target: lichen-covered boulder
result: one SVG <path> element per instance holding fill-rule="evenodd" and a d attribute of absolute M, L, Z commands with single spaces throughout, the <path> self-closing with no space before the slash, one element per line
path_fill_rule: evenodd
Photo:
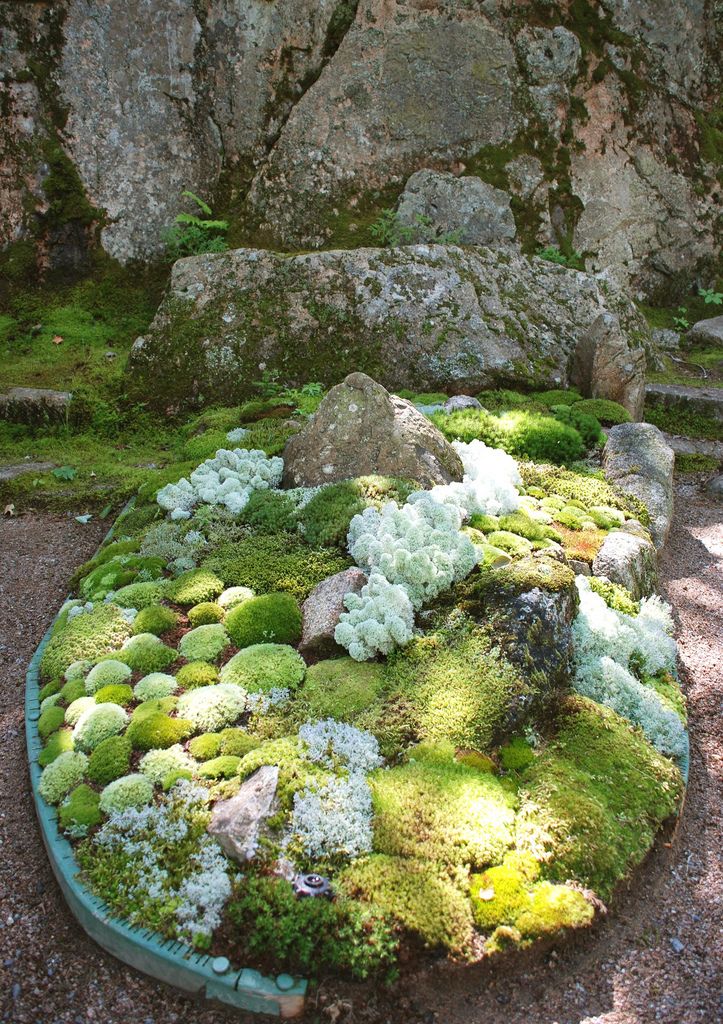
<path fill-rule="evenodd" d="M 622 331 L 619 319 L 613 314 L 602 312 L 583 334 L 574 353 L 571 374 L 571 382 L 581 389 L 584 394 L 594 398 L 609 399 L 617 402 L 627 409 L 635 421 L 642 418 L 645 401 L 645 354 L 642 347 L 632 347 Z"/>
<path fill-rule="evenodd" d="M 417 172 L 410 177 L 401 196 L 397 210 L 398 220 L 408 235 L 411 242 L 421 242 L 435 237 L 454 234 L 459 242 L 471 245 L 485 245 L 508 244 L 515 238 L 516 228 L 510 204 L 511 198 L 509 194 L 484 182 L 476 176 L 457 177 L 450 173 L 423 170 Z"/>
<path fill-rule="evenodd" d="M 242 784 L 237 794 L 229 799 L 217 802 L 214 806 L 208 831 L 218 842 L 226 854 L 242 863 L 253 858 L 256 852 L 263 822 L 273 811 L 280 769 L 275 765 L 261 767 Z"/>
<path fill-rule="evenodd" d="M 617 316 L 621 333 L 617 338 L 621 361 L 648 337 L 648 327 L 625 292 L 595 277 L 513 251 L 426 244 L 387 249 L 367 248 L 306 253 L 289 257 L 260 249 L 242 249 L 177 261 L 165 297 L 147 333 L 134 344 L 129 364 L 131 394 L 165 408 L 208 401 L 228 404 L 250 395 L 263 370 L 276 370 L 289 384 L 318 381 L 331 386 L 356 369 L 368 373 L 386 387 L 473 394 L 484 388 L 509 385 L 511 380 L 542 389 L 567 385 L 571 356 L 602 311 Z"/>
<path fill-rule="evenodd" d="M 339 651 L 334 639 L 335 629 L 339 622 L 340 616 L 345 610 L 344 599 L 348 593 L 359 593 L 367 581 L 367 576 L 360 568 L 353 566 L 324 580 L 316 586 L 302 606 L 302 636 L 299 646 L 300 653 L 314 652 L 316 654 Z"/>
<path fill-rule="evenodd" d="M 658 428 L 649 423 L 628 423 L 615 426 L 610 430 L 603 454 L 603 469 L 608 479 L 625 491 L 640 499 L 646 507 L 650 516 L 650 532 L 656 548 L 661 549 L 666 542 L 673 514 L 673 472 L 675 455 Z"/>
<path fill-rule="evenodd" d="M 698 321 L 691 327 L 686 336 L 687 342 L 691 345 L 705 345 L 718 346 L 723 345 L 723 315 Z"/>
<path fill-rule="evenodd" d="M 607 578 L 612 582 L 627 587 L 635 600 L 653 593 L 657 582 L 657 559 L 655 547 L 647 538 L 622 530 L 608 533 L 593 562 L 593 575 Z"/>
<path fill-rule="evenodd" d="M 353 373 L 330 391 L 307 426 L 288 441 L 284 453 L 284 485 L 289 487 L 312 486 L 373 474 L 417 479 L 425 488 L 462 479 L 463 467 L 460 458 L 436 427 L 407 401 L 389 393 L 379 384 L 364 373 Z"/>

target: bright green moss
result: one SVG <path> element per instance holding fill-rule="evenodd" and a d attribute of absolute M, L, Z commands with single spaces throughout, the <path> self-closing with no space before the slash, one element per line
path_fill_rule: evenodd
<path fill-rule="evenodd" d="M 285 493 L 273 490 L 253 491 L 239 519 L 260 533 L 275 534 L 295 531 L 297 523 L 296 503 Z"/>
<path fill-rule="evenodd" d="M 130 554 L 124 554 L 115 557 L 97 567 L 82 580 L 79 588 L 81 596 L 86 600 L 101 601 L 109 594 L 125 588 L 134 582 L 141 572 L 153 579 L 159 579 L 165 567 L 162 558 Z"/>
<path fill-rule="evenodd" d="M 411 492 L 420 488 L 416 481 L 373 475 L 332 484 L 317 493 L 300 512 L 299 517 L 303 534 L 308 543 L 315 546 L 337 546 L 345 549 L 349 525 L 354 515 L 359 514 L 367 507 L 381 507 L 386 501 L 394 500 L 402 506 Z"/>
<path fill-rule="evenodd" d="M 289 810 L 292 806 L 294 794 L 302 790 L 314 779 L 324 779 L 329 777 L 324 770 L 306 760 L 300 753 L 298 740 L 294 737 L 283 737 L 279 739 L 268 740 L 242 757 L 238 769 L 239 776 L 243 779 L 250 777 L 258 768 L 267 765 L 276 765 L 279 769 L 279 779 L 277 793 L 280 809 Z"/>
<path fill-rule="evenodd" d="M 212 685 L 219 681 L 219 670 L 215 666 L 203 661 L 195 661 L 182 666 L 176 674 L 176 682 L 181 690 L 191 690 L 201 686 Z"/>
<path fill-rule="evenodd" d="M 102 816 L 100 809 L 100 795 L 87 784 L 81 784 L 72 791 L 59 807 L 58 816 L 61 829 L 85 832 L 101 822 Z"/>
<path fill-rule="evenodd" d="M 348 657 L 321 661 L 307 669 L 306 678 L 300 697 L 305 716 L 311 719 L 335 718 L 340 721 L 352 722 L 378 698 L 384 681 L 384 670 L 382 665 L 371 662 L 358 662 Z"/>
<path fill-rule="evenodd" d="M 69 750 L 61 753 L 50 763 L 43 770 L 38 787 L 38 791 L 45 801 L 50 804 L 57 804 L 73 789 L 82 782 L 88 765 L 88 759 L 83 753 L 73 750 Z"/>
<path fill-rule="evenodd" d="M 210 759 L 204 762 L 199 769 L 199 775 L 204 778 L 215 780 L 222 779 L 228 779 L 236 776 L 241 759 L 240 757 L 232 755 L 222 755 Z"/>
<path fill-rule="evenodd" d="M 678 681 L 670 672 L 663 671 L 655 676 L 645 676 L 643 680 L 644 684 L 655 690 L 662 702 L 679 716 L 684 725 L 687 725 L 687 701 Z"/>
<path fill-rule="evenodd" d="M 97 704 L 85 711 L 74 727 L 73 735 L 75 747 L 89 753 L 104 740 L 123 731 L 128 721 L 128 717 L 124 709 L 115 703 Z"/>
<path fill-rule="evenodd" d="M 224 583 L 211 569 L 202 567 L 185 573 L 169 584 L 165 595 L 172 601 L 183 606 L 194 606 L 204 602 L 213 601 L 224 590 Z"/>
<path fill-rule="evenodd" d="M 520 771 L 528 767 L 535 760 L 535 755 L 529 743 L 520 737 L 515 737 L 507 744 L 499 749 L 499 755 L 501 763 L 504 769 L 508 771 Z"/>
<path fill-rule="evenodd" d="M 246 647 L 227 662 L 220 671 L 220 682 L 231 682 L 239 685 L 249 692 L 259 692 L 266 693 L 275 688 L 284 688 L 295 690 L 304 679 L 306 668 L 303 658 L 290 646 L 274 643 L 260 643 Z"/>
<path fill-rule="evenodd" d="M 614 425 L 631 421 L 630 413 L 620 404 L 607 399 L 583 399 L 572 406 L 573 411 L 580 412 L 596 418 L 600 422 L 607 425 Z"/>
<path fill-rule="evenodd" d="M 62 753 L 74 749 L 72 729 L 59 728 L 50 735 L 46 744 L 41 751 L 38 758 L 38 762 L 41 767 L 45 767 L 53 761 Z"/>
<path fill-rule="evenodd" d="M 499 520 L 499 530 L 510 532 L 531 541 L 542 540 L 551 536 L 552 531 L 542 523 L 537 522 L 523 511 L 503 515 Z"/>
<path fill-rule="evenodd" d="M 381 853 L 413 859 L 425 859 L 449 866 L 468 864 L 483 865 L 500 860 L 513 840 L 514 818 L 514 800 L 497 778 L 455 760 L 452 745 L 438 745 L 443 757 L 431 756 L 418 761 L 412 748 L 408 762 L 370 776 L 374 810 L 374 849 Z"/>
<path fill-rule="evenodd" d="M 634 515 L 644 525 L 649 525 L 649 516 L 642 502 L 618 489 L 599 476 L 587 475 L 551 465 L 538 465 L 528 462 L 522 462 L 519 466 L 525 488 L 536 487 L 549 496 L 555 495 L 558 499 L 575 500 L 581 501 L 587 510 L 593 506 L 608 506 Z M 551 509 L 549 498 L 542 501 L 543 508 Z M 564 507 L 565 502 L 556 501 L 557 508 Z"/>
<path fill-rule="evenodd" d="M 138 610 L 142 610 L 156 605 L 165 595 L 168 585 L 166 580 L 155 580 L 135 583 L 125 586 L 116 591 L 113 596 L 113 602 L 124 608 L 134 608 Z M 135 632 L 141 632 L 136 627 Z"/>
<path fill-rule="evenodd" d="M 585 447 L 589 449 L 602 446 L 605 440 L 605 436 L 602 430 L 600 423 L 594 416 L 582 411 L 579 403 L 572 407 L 564 404 L 552 407 L 552 412 L 557 420 L 577 430 L 581 436 Z"/>
<path fill-rule="evenodd" d="M 517 457 L 523 457 L 543 462 L 570 463 L 582 457 L 584 450 L 582 438 L 576 429 L 561 422 L 553 417 L 523 409 L 514 410 L 495 416 L 485 410 L 467 409 L 448 414 L 440 412 L 432 414 L 431 419 L 448 439 L 468 442 L 478 439 L 493 447 L 501 448 Z"/>
<path fill-rule="evenodd" d="M 138 705 L 132 712 L 132 721 L 139 722 L 145 718 L 158 713 L 165 714 L 169 714 L 174 711 L 178 703 L 178 698 L 174 696 L 169 696 L 162 698 L 149 699 Z"/>
<path fill-rule="evenodd" d="M 459 955 L 469 952 L 473 933 L 472 920 L 469 901 L 441 869 L 429 861 L 376 854 L 353 863 L 342 872 L 338 879 L 339 886 L 349 895 L 373 904 L 391 916 L 408 931 L 417 936 L 429 947 L 442 948 Z"/>
<path fill-rule="evenodd" d="M 544 852 L 546 876 L 554 882 L 573 878 L 593 889 L 605 900 L 609 898 L 616 883 L 644 858 L 662 822 L 676 812 L 683 785 L 678 769 L 612 712 L 584 698 L 571 698 L 561 707 L 557 734 L 521 778 L 523 797 L 517 821 L 517 848 Z"/>
<path fill-rule="evenodd" d="M 272 592 L 287 592 L 302 602 L 319 582 L 351 565 L 350 560 L 337 552 L 325 549 L 314 549 L 300 541 L 284 536 L 257 535 L 235 543 L 223 545 L 203 564 L 222 578 L 226 586 L 245 586 L 262 595 Z"/>
<path fill-rule="evenodd" d="M 173 769 L 165 775 L 161 783 L 163 791 L 167 792 L 180 780 L 184 780 L 191 781 L 193 778 L 193 772 L 189 769 Z"/>
<path fill-rule="evenodd" d="M 133 692 L 136 699 L 141 702 L 162 700 L 175 692 L 178 687 L 177 681 L 174 676 L 165 673 L 155 672 L 145 676 L 136 683 Z"/>
<path fill-rule="evenodd" d="M 52 680 L 44 685 L 39 692 L 39 699 L 41 703 L 46 697 L 51 696 L 59 692 L 61 693 L 61 697 L 67 704 L 69 701 L 62 697 L 62 688 L 63 684 L 62 680 Z M 85 693 L 84 686 L 81 686 L 81 690 L 77 697 Z"/>
<path fill-rule="evenodd" d="M 226 627 L 231 638 L 235 645 L 241 648 L 253 645 L 273 642 L 277 644 L 294 644 L 300 639 L 302 622 L 301 611 L 297 602 L 289 593 L 280 592 L 265 594 L 247 601 L 231 610 L 226 619 Z"/>
<path fill-rule="evenodd" d="M 218 604 L 214 602 L 204 602 L 191 608 L 188 612 L 188 619 L 191 626 L 195 628 L 204 625 L 215 624 L 219 623 L 223 620 L 225 613 L 223 608 Z"/>
<path fill-rule="evenodd" d="M 230 727 L 222 730 L 218 733 L 219 741 L 218 754 L 223 755 L 232 756 L 240 758 L 261 745 L 261 740 L 257 737 L 251 735 L 244 730 L 239 728 Z"/>
<path fill-rule="evenodd" d="M 153 784 L 143 775 L 138 773 L 125 776 L 110 783 L 105 787 L 100 797 L 99 808 L 106 814 L 117 813 L 132 808 L 140 808 L 150 803 L 153 798 Z"/>
<path fill-rule="evenodd" d="M 37 727 L 40 737 L 45 740 L 63 724 L 65 716 L 65 712 L 63 708 L 56 706 L 46 707 L 38 719 Z"/>
<path fill-rule="evenodd" d="M 487 540 L 489 544 L 498 549 L 506 552 L 515 557 L 523 557 L 531 553 L 533 549 L 531 543 L 523 537 L 505 530 L 497 530 L 487 535 Z"/>
<path fill-rule="evenodd" d="M 220 733 L 205 733 L 191 739 L 189 743 L 189 752 L 196 760 L 204 762 L 208 761 L 217 757 L 219 753 L 220 741 Z"/>
<path fill-rule="evenodd" d="M 73 679 L 63 685 L 60 691 L 60 698 L 65 704 L 69 704 L 86 694 L 85 683 L 84 678 Z"/>
<path fill-rule="evenodd" d="M 44 651 L 40 666 L 42 675 L 54 678 L 60 676 L 72 662 L 83 659 L 96 660 L 106 653 L 119 647 L 130 634 L 130 626 L 123 617 L 120 609 L 110 603 L 96 606 L 91 612 L 84 613 L 73 618 L 54 633 Z"/>
<path fill-rule="evenodd" d="M 121 660 L 133 670 L 147 675 L 156 672 L 161 672 L 179 658 L 177 652 L 164 644 L 153 634 L 147 633 L 133 635 L 124 645 L 121 651 L 117 652 L 117 658 Z"/>
<path fill-rule="evenodd" d="M 126 684 L 116 684 L 104 686 L 95 693 L 95 698 L 96 704 L 111 703 L 126 707 L 132 703 L 134 696 L 133 688 Z"/>
<path fill-rule="evenodd" d="M 155 712 L 139 718 L 134 717 L 129 726 L 126 734 L 131 742 L 134 749 L 146 752 L 153 749 L 165 749 L 186 739 L 193 733 L 194 727 L 191 721 L 180 718 L 173 718 L 161 712 Z"/>
<path fill-rule="evenodd" d="M 89 757 L 87 774 L 90 780 L 100 785 L 105 785 L 117 778 L 127 774 L 129 770 L 132 747 L 130 742 L 126 736 L 113 736 L 102 741 L 92 752 Z"/>
<path fill-rule="evenodd" d="M 227 449 L 231 446 L 226 437 L 227 430 L 207 430 L 200 434 L 188 438 L 185 442 L 181 453 L 183 458 L 200 462 L 213 457 L 219 449 Z"/>
<path fill-rule="evenodd" d="M 212 623 L 198 626 L 187 633 L 180 639 L 179 650 L 181 656 L 193 661 L 201 661 L 212 662 L 217 659 L 230 643 L 228 634 L 222 623 Z"/>
<path fill-rule="evenodd" d="M 469 526 L 484 533 L 489 533 L 500 529 L 500 521 L 499 517 L 491 515 L 477 513 L 471 516 L 469 522 Z"/>
<path fill-rule="evenodd" d="M 535 392 L 530 397 L 550 408 L 557 405 L 566 405 L 571 406 L 581 401 L 582 397 L 578 392 L 573 389 L 562 390 L 562 389 L 547 390 L 549 391 Z"/>
<path fill-rule="evenodd" d="M 586 579 L 592 590 L 604 599 L 607 606 L 627 615 L 636 616 L 641 608 L 638 601 L 633 600 L 629 590 L 623 586 L 595 576 L 591 576 Z"/>
<path fill-rule="evenodd" d="M 405 649 L 390 656 L 386 667 L 383 696 L 359 716 L 356 725 L 376 733 L 384 756 L 391 756 L 418 740 L 449 741 L 462 748 L 484 750 L 492 744 L 497 734 L 504 729 L 510 709 L 531 696 L 531 685 L 495 650 L 484 632 L 467 619 L 462 619 L 453 626 L 414 640 Z"/>

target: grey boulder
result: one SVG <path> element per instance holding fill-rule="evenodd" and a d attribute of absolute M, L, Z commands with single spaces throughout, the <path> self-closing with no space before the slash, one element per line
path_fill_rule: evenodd
<path fill-rule="evenodd" d="M 261 827 L 264 821 L 272 812 L 278 783 L 279 771 L 278 766 L 262 766 L 244 782 L 236 795 L 227 800 L 219 801 L 214 805 L 208 831 L 217 841 L 227 855 L 241 862 L 252 859 L 256 853 Z"/>
<path fill-rule="evenodd" d="M 431 241 L 438 237 L 454 235 L 457 241 L 470 245 L 492 245 L 511 242 L 516 236 L 515 222 L 510 206 L 511 195 L 486 183 L 476 176 L 457 177 L 453 174 L 425 169 L 417 172 L 410 177 L 400 198 L 397 212 L 399 224 L 405 229 L 405 241 L 418 242 Z"/>
<path fill-rule="evenodd" d="M 306 427 L 288 441 L 283 453 L 284 465 L 283 485 L 289 487 L 314 486 L 372 474 L 403 477 L 416 480 L 425 488 L 462 479 L 463 467 L 460 458 L 438 429 L 410 403 L 390 393 L 365 373 L 352 373 L 340 384 L 331 389 Z"/>
<path fill-rule="evenodd" d="M 717 475 L 709 481 L 706 487 L 706 491 L 708 495 L 720 501 L 723 500 L 723 475 Z"/>
<path fill-rule="evenodd" d="M 613 400 L 624 406 L 636 421 L 642 418 L 645 400 L 645 355 L 643 349 L 631 347 L 621 328 L 619 318 L 611 313 L 601 313 L 583 334 L 574 353 L 570 381 L 591 397 Z"/>
<path fill-rule="evenodd" d="M 626 586 L 636 600 L 654 593 L 657 579 L 657 557 L 654 545 L 646 538 L 622 530 L 609 533 L 605 539 L 593 562 L 593 575 L 605 577 L 612 582 Z"/>
<path fill-rule="evenodd" d="M 444 411 L 451 412 L 467 409 L 481 409 L 482 406 L 478 399 L 471 396 L 463 395 L 458 395 L 449 398 L 444 405 Z"/>
<path fill-rule="evenodd" d="M 338 649 L 334 639 L 335 629 L 345 608 L 344 599 L 348 593 L 359 593 L 367 581 L 367 575 L 358 567 L 351 567 L 324 580 L 316 586 L 302 606 L 302 635 L 299 647 L 301 653 L 332 653 Z"/>
<path fill-rule="evenodd" d="M 607 478 L 626 492 L 635 496 L 645 504 L 650 516 L 650 530 L 656 549 L 664 547 L 669 532 L 673 511 L 673 472 L 675 455 L 672 448 L 668 446 L 660 430 L 650 423 L 628 423 L 614 426 L 610 431 L 603 455 L 603 468 Z"/>
<path fill-rule="evenodd" d="M 723 344 L 723 315 L 702 320 L 697 322 L 691 327 L 686 336 L 687 342 L 692 345 L 699 345 L 703 344 L 719 346 Z"/>

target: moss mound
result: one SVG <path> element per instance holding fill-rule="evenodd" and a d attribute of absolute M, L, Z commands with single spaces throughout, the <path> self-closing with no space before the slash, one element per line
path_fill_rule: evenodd
<path fill-rule="evenodd" d="M 301 611 L 297 602 L 289 593 L 269 593 L 246 601 L 229 612 L 225 622 L 229 635 L 236 646 L 241 648 L 271 642 L 278 644 L 294 644 L 300 639 L 302 622 Z"/>
<path fill-rule="evenodd" d="M 220 681 L 234 683 L 241 686 L 249 692 L 258 692 L 267 693 L 274 689 L 286 689 L 295 690 L 303 681 L 306 670 L 304 659 L 290 646 L 274 643 L 262 643 L 246 647 L 227 662 L 220 672 Z"/>
<path fill-rule="evenodd" d="M 373 704 L 384 684 L 384 668 L 376 663 L 358 662 L 348 657 L 320 661 L 307 670 L 305 683 L 300 695 L 305 715 L 310 718 L 322 719 L 331 717 L 343 722 L 353 722 L 362 712 Z"/>
<path fill-rule="evenodd" d="M 73 662 L 84 659 L 95 661 L 108 652 L 119 647 L 130 634 L 130 627 L 119 608 L 111 604 L 102 604 L 68 621 L 67 616 L 59 619 L 41 659 L 40 669 L 43 676 L 55 678 L 61 675 Z"/>

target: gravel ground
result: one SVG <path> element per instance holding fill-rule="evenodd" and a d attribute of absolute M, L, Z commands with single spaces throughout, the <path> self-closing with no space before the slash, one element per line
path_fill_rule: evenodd
<path fill-rule="evenodd" d="M 488 968 L 441 968 L 407 980 L 400 991 L 375 993 L 360 989 L 321 990 L 307 1018 L 335 1024 L 626 1024 L 712 1024 L 723 1019 L 721 975 L 723 923 L 721 788 L 723 753 L 720 740 L 723 669 L 723 522 L 722 508 L 704 500 L 693 483 L 678 486 L 678 517 L 661 564 L 663 589 L 675 607 L 679 627 L 681 658 L 687 681 L 693 738 L 690 786 L 681 823 L 668 842 L 661 841 L 608 918 L 573 943 Z M 71 570 L 94 550 L 104 530 L 99 526 L 80 526 L 69 518 L 40 516 L 0 521 L 0 739 L 2 746 L 0 785 L 0 1019 L 9 1024 L 220 1024 L 257 1019 L 194 1002 L 120 964 L 85 937 L 67 910 L 47 864 L 31 804 L 22 731 L 22 692 L 24 669 L 62 598 Z"/>

